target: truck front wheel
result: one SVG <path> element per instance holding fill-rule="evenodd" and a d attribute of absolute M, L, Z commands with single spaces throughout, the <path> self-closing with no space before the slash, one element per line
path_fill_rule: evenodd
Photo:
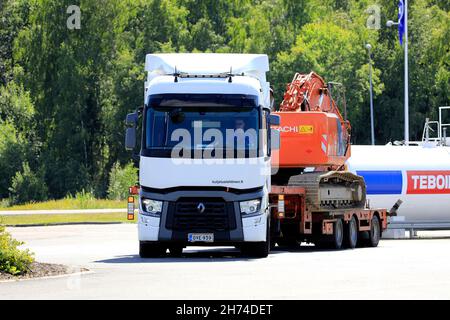
<path fill-rule="evenodd" d="M 154 258 L 163 256 L 166 252 L 166 248 L 162 246 L 158 243 L 155 243 L 140 241 L 139 248 L 139 254 L 141 258 Z"/>
<path fill-rule="evenodd" d="M 264 258 L 268 256 L 270 250 L 269 246 L 268 241 L 264 242 L 260 242 L 246 243 L 242 248 L 243 253 L 251 257 L 258 258 Z"/>
<path fill-rule="evenodd" d="M 251 257 L 260 258 L 265 258 L 267 257 L 269 253 L 271 248 L 270 231 L 269 221 L 267 222 L 266 241 L 262 242 L 247 242 L 242 244 L 241 249 L 242 253 Z"/>
<path fill-rule="evenodd" d="M 182 256 L 183 248 L 182 246 L 171 246 L 173 247 L 169 247 L 169 252 L 172 257 L 180 257 Z"/>

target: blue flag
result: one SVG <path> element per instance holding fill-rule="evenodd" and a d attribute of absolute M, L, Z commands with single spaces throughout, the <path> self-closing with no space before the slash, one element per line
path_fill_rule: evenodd
<path fill-rule="evenodd" d="M 404 0 L 400 0 L 399 3 L 399 9 L 398 18 L 399 23 L 398 25 L 399 39 L 401 46 L 403 43 L 403 37 L 405 30 L 405 13 L 404 15 L 405 9 Z"/>

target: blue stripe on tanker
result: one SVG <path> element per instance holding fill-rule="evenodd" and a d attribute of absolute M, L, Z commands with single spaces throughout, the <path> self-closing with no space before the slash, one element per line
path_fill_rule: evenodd
<path fill-rule="evenodd" d="M 393 195 L 402 193 L 402 188 L 403 182 L 402 175 L 402 171 L 357 171 L 357 175 L 363 176 L 367 187 L 367 195 L 384 195 L 389 194 Z"/>

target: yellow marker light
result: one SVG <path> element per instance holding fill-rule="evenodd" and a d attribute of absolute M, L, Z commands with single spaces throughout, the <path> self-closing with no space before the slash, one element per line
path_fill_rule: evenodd
<path fill-rule="evenodd" d="M 280 218 L 284 218 L 285 216 L 285 206 L 284 195 L 279 195 L 278 198 L 278 217 Z"/>
<path fill-rule="evenodd" d="M 132 196 L 128 197 L 127 214 L 127 219 L 130 220 L 134 220 L 134 209 L 135 211 L 134 204 L 134 197 L 130 197 Z"/>

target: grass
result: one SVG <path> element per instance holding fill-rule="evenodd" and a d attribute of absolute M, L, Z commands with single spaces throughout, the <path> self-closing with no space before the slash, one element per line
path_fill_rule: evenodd
<path fill-rule="evenodd" d="M 127 216 L 126 213 L 109 213 L 107 214 L 75 214 L 53 215 L 31 215 L 9 216 L 0 216 L 0 225 L 12 226 L 23 225 L 48 225 L 66 223 L 109 223 L 113 222 L 122 223 L 132 223 L 137 220 L 131 221 L 127 220 Z"/>
<path fill-rule="evenodd" d="M 66 210 L 89 209 L 125 209 L 127 206 L 126 200 L 119 200 L 97 199 L 91 194 L 83 191 L 74 196 L 68 196 L 64 199 L 18 205 L 12 206 L 8 206 L 8 200 L 4 200 L 0 202 L 0 211 L 33 210 Z M 97 223 L 117 222 L 121 223 L 134 221 L 128 221 L 126 212 L 121 213 L 93 214 L 69 214 L 47 215 L 43 214 L 35 215 L 5 216 L 0 216 L 0 225 L 5 225 L 9 226 L 16 225 L 47 225 L 65 223 L 88 223 L 92 222 Z"/>
<path fill-rule="evenodd" d="M 59 200 L 52 200 L 43 202 L 23 204 L 24 205 L 17 205 L 10 207 L 4 207 L 0 209 L 1 210 L 13 211 L 18 210 L 58 210 L 81 209 L 113 209 L 126 208 L 126 200 L 117 200 L 97 199 L 91 198 L 87 199 L 81 198 L 67 198 Z"/>

